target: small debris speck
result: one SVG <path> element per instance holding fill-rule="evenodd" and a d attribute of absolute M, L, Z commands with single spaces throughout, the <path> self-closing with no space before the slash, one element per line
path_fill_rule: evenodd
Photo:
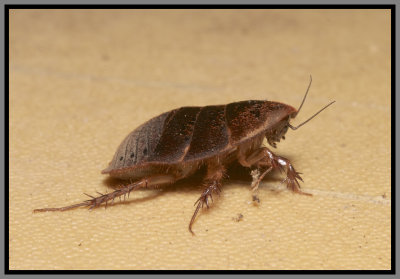
<path fill-rule="evenodd" d="M 235 217 L 231 219 L 237 222 L 240 222 L 243 218 L 244 217 L 243 214 L 239 213 L 236 217 Z"/>
<path fill-rule="evenodd" d="M 258 196 L 257 195 L 253 195 L 252 197 L 252 201 L 255 203 L 258 203 L 259 205 L 260 201 L 260 200 Z"/>

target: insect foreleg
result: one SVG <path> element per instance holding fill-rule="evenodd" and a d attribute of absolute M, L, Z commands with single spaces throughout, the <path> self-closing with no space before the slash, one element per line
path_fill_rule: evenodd
<path fill-rule="evenodd" d="M 307 193 L 302 191 L 299 184 L 298 179 L 303 181 L 301 177 L 300 178 L 300 173 L 295 170 L 293 166 L 288 159 L 280 156 L 276 155 L 272 152 L 266 147 L 261 147 L 252 153 L 242 160 L 246 166 L 251 165 L 249 166 L 255 165 L 259 167 L 267 167 L 266 173 L 273 169 L 278 169 L 282 171 L 286 172 L 286 177 L 283 182 L 287 183 L 287 188 L 298 194 L 302 194 L 311 196 L 312 194 Z"/>

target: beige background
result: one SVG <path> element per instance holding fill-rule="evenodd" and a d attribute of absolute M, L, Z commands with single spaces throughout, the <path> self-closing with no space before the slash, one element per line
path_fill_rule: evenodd
<path fill-rule="evenodd" d="M 10 17 L 10 269 L 390 269 L 390 198 L 390 11 L 385 10 L 72 10 L 12 10 Z M 248 175 L 237 176 L 234 170 L 224 185 L 222 194 L 209 211 L 203 211 L 194 225 L 195 238 L 188 232 L 187 227 L 194 209 L 193 204 L 200 195 L 200 178 L 184 181 L 164 190 L 138 191 L 125 203 L 89 211 L 83 208 L 64 212 L 32 214 L 34 208 L 69 205 L 87 198 L 81 193 L 110 192 L 114 183 L 99 173 L 106 167 L 118 145 L 129 132 L 149 118 L 179 106 L 220 104 L 249 99 L 264 99 L 280 101 L 298 108 L 309 81 L 309 74 L 313 74 L 313 84 L 305 106 L 293 124 L 298 124 L 332 100 L 338 102 L 298 131 L 288 131 L 286 141 L 279 143 L 275 153 L 288 157 L 304 178 L 303 189 L 315 195 L 311 197 L 292 194 L 279 182 L 283 177 L 277 172 L 264 179 L 259 194 L 261 202 L 257 207 L 252 203 Z M 234 220 L 240 212 L 244 217 L 239 223 Z"/>

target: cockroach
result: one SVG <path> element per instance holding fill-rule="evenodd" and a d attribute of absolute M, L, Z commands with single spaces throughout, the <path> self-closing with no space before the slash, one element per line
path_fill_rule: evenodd
<path fill-rule="evenodd" d="M 289 189 L 297 194 L 312 195 L 302 191 L 298 180 L 303 181 L 300 176 L 288 159 L 275 154 L 268 148 L 262 144 L 265 137 L 271 147 L 276 148 L 276 143 L 285 138 L 288 128 L 295 130 L 302 126 L 336 101 L 330 103 L 302 123 L 295 127 L 290 124 L 290 120 L 296 117 L 303 105 L 312 82 L 311 75 L 309 85 L 298 110 L 289 105 L 278 102 L 262 100 L 251 100 L 236 102 L 225 105 L 216 105 L 200 107 L 183 107 L 166 112 L 149 120 L 130 133 L 121 143 L 108 167 L 100 173 L 128 181 L 124 186 L 112 192 L 95 197 L 88 195 L 90 199 L 77 204 L 58 208 L 51 208 L 35 209 L 34 212 L 53 211 L 62 211 L 87 205 L 91 209 L 115 200 L 116 197 L 129 196 L 130 192 L 141 188 L 158 187 L 168 185 L 193 174 L 201 167 L 206 167 L 206 172 L 203 182 L 203 191 L 195 203 L 195 211 L 189 223 L 189 231 L 193 234 L 192 227 L 198 212 L 205 204 L 208 209 L 213 194 L 220 194 L 222 181 L 229 165 L 236 161 L 246 168 L 262 170 L 256 182 L 252 184 L 253 190 L 258 188 L 258 184 L 266 174 L 275 169 L 287 173 L 284 181 Z"/>

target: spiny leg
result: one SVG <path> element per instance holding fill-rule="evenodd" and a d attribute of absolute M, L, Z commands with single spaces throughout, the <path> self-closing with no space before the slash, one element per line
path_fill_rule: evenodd
<path fill-rule="evenodd" d="M 289 160 L 281 156 L 276 155 L 270 151 L 267 147 L 261 147 L 242 160 L 246 166 L 256 165 L 259 167 L 266 167 L 268 168 L 265 174 L 273 169 L 278 169 L 281 171 L 286 171 L 286 178 L 282 181 L 286 183 L 288 189 L 289 189 L 296 193 L 306 195 L 312 196 L 312 194 L 304 192 L 300 189 L 300 185 L 298 179 L 302 181 L 304 180 L 300 176 L 301 173 L 297 172 L 292 165 Z"/>
<path fill-rule="evenodd" d="M 192 226 L 201 207 L 202 209 L 205 203 L 208 209 L 209 207 L 209 200 L 210 198 L 212 202 L 212 193 L 214 192 L 218 194 L 219 195 L 221 191 L 220 188 L 220 183 L 216 181 L 210 181 L 211 184 L 205 189 L 198 200 L 196 201 L 194 205 L 198 204 L 197 205 L 196 208 L 189 224 L 189 230 L 194 236 L 194 232 L 192 230 Z"/>
<path fill-rule="evenodd" d="M 206 178 L 204 183 L 205 187 L 200 197 L 195 203 L 196 208 L 189 224 L 189 231 L 194 235 L 195 235 L 192 230 L 192 226 L 200 209 L 204 207 L 204 203 L 208 209 L 209 207 L 209 200 L 213 201 L 212 196 L 213 193 L 220 195 L 221 191 L 220 187 L 221 185 L 221 181 L 224 175 L 225 170 L 222 165 L 209 165 L 208 168 Z"/>
<path fill-rule="evenodd" d="M 34 212 L 59 211 L 63 211 L 79 207 L 90 206 L 89 210 L 97 207 L 104 203 L 107 208 L 107 204 L 111 199 L 113 203 L 115 198 L 123 196 L 128 195 L 128 199 L 131 191 L 156 185 L 163 184 L 173 183 L 176 179 L 171 175 L 158 175 L 145 178 L 140 180 L 129 184 L 125 186 L 110 193 L 105 194 L 97 193 L 101 196 L 96 197 L 86 194 L 85 195 L 89 196 L 91 199 L 75 204 L 68 206 L 56 208 L 49 208 L 35 209 Z"/>

